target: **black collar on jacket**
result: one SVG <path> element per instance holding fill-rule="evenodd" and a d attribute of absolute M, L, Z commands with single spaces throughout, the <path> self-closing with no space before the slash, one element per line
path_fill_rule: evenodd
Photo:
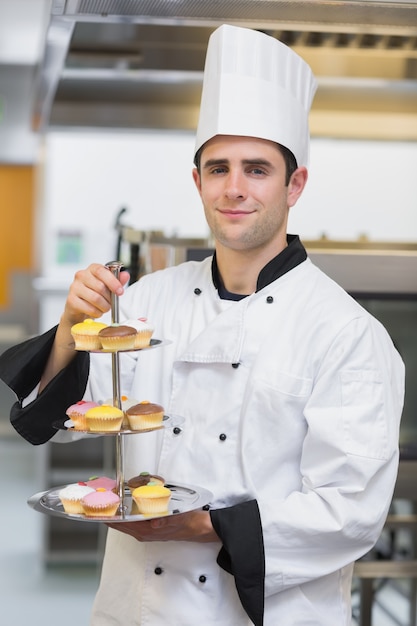
<path fill-rule="evenodd" d="M 287 235 L 287 247 L 264 266 L 258 276 L 256 291 L 257 292 L 265 287 L 289 271 L 293 269 L 307 258 L 306 250 L 300 240 L 298 235 Z M 214 253 L 212 263 L 212 279 L 221 299 L 238 301 L 248 296 L 245 295 L 232 293 L 225 288 L 218 268 L 216 257 L 216 253 Z"/>

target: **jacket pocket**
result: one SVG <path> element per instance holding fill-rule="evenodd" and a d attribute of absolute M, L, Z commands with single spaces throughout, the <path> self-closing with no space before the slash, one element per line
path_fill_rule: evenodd
<path fill-rule="evenodd" d="M 243 422 L 243 432 L 246 436 L 248 441 L 247 445 L 255 455 L 256 445 L 264 452 L 266 457 L 270 454 L 272 458 L 291 458 L 294 454 L 297 458 L 301 453 L 302 443 L 307 431 L 307 425 L 304 415 L 304 407 L 311 393 L 312 383 L 311 379 L 293 376 L 282 372 L 268 372 L 259 377 L 254 376 L 248 384 L 243 405 L 245 409 L 245 418 Z"/>

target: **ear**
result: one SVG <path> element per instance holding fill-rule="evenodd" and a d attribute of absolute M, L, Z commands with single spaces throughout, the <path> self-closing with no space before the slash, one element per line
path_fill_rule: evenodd
<path fill-rule="evenodd" d="M 302 193 L 306 184 L 308 177 L 308 171 L 306 167 L 302 166 L 296 169 L 293 173 L 290 179 L 288 187 L 287 199 L 289 208 L 295 205 Z"/>
<path fill-rule="evenodd" d="M 192 173 L 193 179 L 197 189 L 201 197 L 201 177 L 197 168 L 193 168 Z"/>

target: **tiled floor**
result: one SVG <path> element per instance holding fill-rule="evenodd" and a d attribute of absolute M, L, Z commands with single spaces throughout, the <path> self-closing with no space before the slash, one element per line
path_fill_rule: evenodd
<path fill-rule="evenodd" d="M 0 557 L 0 584 L 1 614 L 0 622 L 6 626 L 25 626 L 29 624 L 48 626 L 88 626 L 91 606 L 98 582 L 98 571 L 94 568 L 72 567 L 43 569 L 40 551 L 42 528 L 42 515 L 29 508 L 26 502 L 27 498 L 43 488 L 38 484 L 37 467 L 40 448 L 34 447 L 15 437 L 4 435 L 5 428 L 3 423 L 3 436 L 0 440 L 0 474 L 2 478 L 2 489 L 7 498 L 3 503 L 1 510 Z"/>
<path fill-rule="evenodd" d="M 27 498 L 45 487 L 39 484 L 37 468 L 42 451 L 40 447 L 32 447 L 14 434 L 10 426 L 3 419 L 0 440 L 0 473 L 2 477 L 3 493 L 7 495 L 7 505 L 3 503 L 1 511 L 0 556 L 0 579 L 1 623 L 10 626 L 25 626 L 30 623 L 45 626 L 88 626 L 91 607 L 98 581 L 99 571 L 95 568 L 86 568 L 74 566 L 46 568 L 42 566 L 41 544 L 43 515 L 30 509 L 26 502 Z M 408 622 L 408 602 L 402 591 L 401 584 L 398 591 L 392 584 L 384 584 L 378 593 L 378 602 L 375 606 L 372 626 L 417 626 Z M 354 589 L 353 604 L 357 608 L 358 595 Z"/>

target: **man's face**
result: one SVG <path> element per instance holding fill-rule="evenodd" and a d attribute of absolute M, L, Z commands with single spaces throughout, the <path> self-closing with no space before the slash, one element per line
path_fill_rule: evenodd
<path fill-rule="evenodd" d="M 200 174 L 195 169 L 192 173 L 202 200 L 208 224 L 218 245 L 241 251 L 252 251 L 269 248 L 277 254 L 286 244 L 286 232 L 289 207 L 293 205 L 303 189 L 301 188 L 295 197 L 292 188 L 292 181 L 300 170 L 304 175 L 302 188 L 306 178 L 306 168 L 299 168 L 292 177 L 289 186 L 285 185 L 286 172 L 284 159 L 275 143 L 257 138 L 219 135 L 210 140 L 204 147 L 201 157 Z"/>

